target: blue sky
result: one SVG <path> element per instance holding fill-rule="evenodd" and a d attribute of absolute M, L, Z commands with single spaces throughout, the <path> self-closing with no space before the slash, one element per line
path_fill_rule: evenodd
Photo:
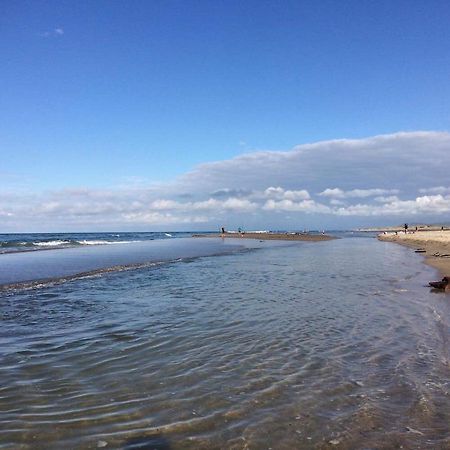
<path fill-rule="evenodd" d="M 310 200 L 318 203 L 325 189 L 397 190 L 398 201 L 411 201 L 429 194 L 447 199 L 450 182 L 443 173 L 415 184 L 414 173 L 396 180 L 395 173 L 385 173 L 385 141 L 378 141 L 379 173 L 359 178 L 351 169 L 365 163 L 337 155 L 328 173 L 318 170 L 314 179 L 283 175 L 283 166 L 264 171 L 265 186 L 258 181 L 258 167 L 249 168 L 237 186 L 232 172 L 218 184 L 206 183 L 205 163 L 217 162 L 223 168 L 245 155 L 293 152 L 298 145 L 339 139 L 362 140 L 400 132 L 437 131 L 450 131 L 450 3 L 446 1 L 138 1 L 129 2 L 109 1 L 84 2 L 20 1 L 2 3 L 0 18 L 0 158 L 0 231 L 7 231 L 37 229 L 87 229 L 208 228 L 224 221 L 234 225 L 242 222 L 243 210 L 219 205 L 191 221 L 178 205 L 160 217 L 154 201 L 180 201 L 180 195 L 190 198 L 190 209 L 195 202 L 208 201 L 215 192 L 241 189 L 239 196 L 228 195 L 229 207 L 246 192 L 255 191 L 245 198 L 252 203 L 255 193 L 279 187 L 286 191 L 307 191 Z M 265 203 L 258 203 L 265 212 L 248 221 L 253 225 L 291 227 L 300 222 L 316 227 L 333 222 L 334 211 L 291 209 L 294 218 L 272 213 Z M 91 198 L 107 197 L 110 206 L 131 198 L 137 189 L 142 197 L 138 220 L 130 220 L 130 211 L 109 212 L 105 204 L 95 206 Z M 439 160 L 448 154 L 447 140 L 430 133 L 425 144 L 420 134 L 420 145 L 409 142 L 396 151 L 406 161 L 412 157 L 406 145 L 416 147 L 418 157 L 439 139 Z M 432 212 L 411 212 L 410 219 L 450 220 L 449 212 L 438 197 L 439 208 Z M 374 216 L 343 215 L 341 227 L 375 221 Z M 381 221 L 398 223 L 409 211 L 401 209 L 402 213 L 382 214 Z M 360 204 L 361 197 L 344 196 L 339 199 L 348 207 Z M 89 193 L 82 202 L 70 196 L 81 191 Z M 68 213 L 68 208 L 79 202 L 81 209 Z M 196 183 L 185 186 L 194 172 Z M 25 213 L 35 208 L 35 216 Z M 196 185 L 208 186 L 201 192 Z M 320 161 L 321 150 L 314 153 Z"/>

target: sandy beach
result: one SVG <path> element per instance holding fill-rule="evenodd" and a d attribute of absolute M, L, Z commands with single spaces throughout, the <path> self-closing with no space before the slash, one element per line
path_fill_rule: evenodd
<path fill-rule="evenodd" d="M 403 232 L 381 234 L 377 236 L 379 240 L 398 243 L 416 249 L 422 249 L 426 251 L 422 254 L 425 256 L 425 262 L 439 270 L 442 276 L 450 276 L 450 230 L 445 230 L 441 231 L 426 231 L 410 232 L 406 234 Z"/>
<path fill-rule="evenodd" d="M 210 237 L 230 238 L 247 239 L 270 240 L 277 240 L 300 241 L 326 241 L 331 240 L 336 238 L 331 236 L 323 234 L 289 233 L 254 233 L 250 232 L 242 233 L 235 232 L 237 233 L 225 232 L 227 233 L 207 234 L 196 234 L 192 237 L 201 238 Z"/>

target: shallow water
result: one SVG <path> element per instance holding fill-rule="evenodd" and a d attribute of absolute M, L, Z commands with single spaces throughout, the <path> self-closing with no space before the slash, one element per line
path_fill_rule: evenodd
<path fill-rule="evenodd" d="M 424 285 L 437 274 L 409 249 L 371 239 L 343 239 L 334 241 L 283 245 L 265 242 L 257 248 L 215 256 L 193 257 L 127 271 L 106 273 L 34 289 L 0 292 L 0 448 L 157 448 L 161 449 L 270 448 L 419 448 L 442 449 L 450 447 L 450 297 L 433 293 Z"/>
<path fill-rule="evenodd" d="M 81 275 L 85 276 L 113 270 L 117 271 L 149 265 L 152 265 L 202 256 L 218 255 L 238 250 L 244 246 L 226 242 L 221 239 L 203 239 L 181 238 L 174 240 L 157 240 L 115 245 L 100 245 L 72 248 L 56 249 L 49 251 L 18 252 L 0 255 L 0 289 L 4 290 L 6 288 L 28 282 L 32 284 L 42 281 L 57 281 L 62 278 L 73 278 Z"/>

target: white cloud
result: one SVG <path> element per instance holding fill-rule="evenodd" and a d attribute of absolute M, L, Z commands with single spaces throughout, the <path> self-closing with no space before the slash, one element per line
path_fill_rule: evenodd
<path fill-rule="evenodd" d="M 139 212 L 137 213 L 131 213 L 123 214 L 123 220 L 128 223 L 134 225 L 159 225 L 159 226 L 179 224 L 190 224 L 207 223 L 209 219 L 207 216 L 194 216 L 190 215 L 186 216 L 180 216 L 169 213 L 149 212 Z"/>
<path fill-rule="evenodd" d="M 440 195 L 418 197 L 413 200 L 395 200 L 382 205 L 360 204 L 339 208 L 333 212 L 337 215 L 350 216 L 402 216 L 427 215 L 431 214 L 436 215 L 450 214 L 450 196 L 444 197 Z"/>
<path fill-rule="evenodd" d="M 255 203 L 248 201 L 250 200 L 245 199 L 229 198 L 219 207 L 229 210 L 248 212 L 257 209 L 258 205 Z"/>
<path fill-rule="evenodd" d="M 344 205 L 347 203 L 344 201 L 333 198 L 328 202 L 332 205 Z"/>
<path fill-rule="evenodd" d="M 400 199 L 396 196 L 378 196 L 380 197 L 376 197 L 373 199 L 375 202 L 382 203 L 389 203 L 394 202 L 399 200 Z"/>
<path fill-rule="evenodd" d="M 328 188 L 318 194 L 320 196 L 336 198 L 363 198 L 375 196 L 380 196 L 390 194 L 398 194 L 400 190 L 396 189 L 383 189 L 379 188 L 371 189 L 355 189 L 347 191 L 343 191 L 342 189 L 336 188 L 332 189 Z"/>
<path fill-rule="evenodd" d="M 270 151 L 247 153 L 233 159 L 203 164 L 170 183 L 147 186 L 143 183 L 118 184 L 116 189 L 64 188 L 51 192 L 18 192 L 5 187 L 0 194 L 0 225 L 3 229 L 12 228 L 29 230 L 29 223 L 38 224 L 42 227 L 89 229 L 131 228 L 141 225 L 168 226 L 200 224 L 217 226 L 217 222 L 241 224 L 253 216 L 257 227 L 265 227 L 267 223 L 276 223 L 280 229 L 287 219 L 281 212 L 289 212 L 289 221 L 308 216 L 311 222 L 321 228 L 327 216 L 333 225 L 337 217 L 370 217 L 374 220 L 378 217 L 406 218 L 413 216 L 419 218 L 450 216 L 448 173 L 445 163 L 450 151 L 450 134 L 434 132 L 400 133 L 357 140 L 335 140 L 302 145 L 285 152 Z"/>
<path fill-rule="evenodd" d="M 293 211 L 309 213 L 329 214 L 333 212 L 328 206 L 318 203 L 313 200 L 304 200 L 299 202 L 295 202 L 287 199 L 278 201 L 270 199 L 262 206 L 263 210 L 270 211 Z"/>
<path fill-rule="evenodd" d="M 425 186 L 444 185 L 448 184 L 448 169 L 442 162 L 447 159 L 450 148 L 450 134 L 443 132 L 401 132 L 395 134 L 385 135 L 362 139 L 343 139 L 300 145 L 289 151 L 261 151 L 243 154 L 233 159 L 202 164 L 172 183 L 175 189 L 182 187 L 185 192 L 212 192 L 217 189 L 224 188 L 262 191 L 269 186 L 281 186 L 286 190 L 306 189 L 310 192 L 322 192 L 330 187 L 337 187 L 343 191 L 356 191 L 353 195 L 365 195 L 364 191 L 374 188 L 386 190 L 414 191 Z"/>
<path fill-rule="evenodd" d="M 64 29 L 60 27 L 57 27 L 53 29 L 54 30 L 44 32 L 39 35 L 42 37 L 48 38 L 51 37 L 58 37 L 63 35 L 64 33 Z"/>
<path fill-rule="evenodd" d="M 171 200 L 160 199 L 152 202 L 151 202 L 149 206 L 151 210 L 172 210 L 179 209 L 180 204 L 178 202 Z"/>
<path fill-rule="evenodd" d="M 274 199 L 279 199 L 279 200 L 283 199 L 295 201 L 296 200 L 305 200 L 310 198 L 309 192 L 303 189 L 301 190 L 286 190 L 279 186 L 277 187 L 269 187 L 263 191 L 262 196 L 269 199 L 273 198 Z"/>
<path fill-rule="evenodd" d="M 428 194 L 450 194 L 450 187 L 447 187 L 439 186 L 437 187 L 425 188 L 419 189 L 420 194 L 421 193 Z"/>
<path fill-rule="evenodd" d="M 318 194 L 320 196 L 338 198 L 345 198 L 345 192 L 342 190 L 338 188 L 332 188 L 334 189 L 328 188 Z"/>

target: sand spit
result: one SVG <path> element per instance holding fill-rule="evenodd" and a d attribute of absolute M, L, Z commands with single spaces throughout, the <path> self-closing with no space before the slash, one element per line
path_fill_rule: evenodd
<path fill-rule="evenodd" d="M 384 241 L 395 242 L 419 250 L 424 250 L 425 262 L 439 270 L 443 276 L 450 276 L 450 230 L 445 230 L 441 231 L 427 231 L 409 232 L 406 234 L 403 232 L 378 234 L 378 239 Z"/>
<path fill-rule="evenodd" d="M 441 231 L 442 229 L 450 231 L 450 227 L 447 225 L 435 225 L 413 224 L 409 224 L 408 227 L 409 231 L 417 231 L 421 232 L 426 231 Z M 396 232 L 394 231 L 400 232 L 400 231 L 404 232 L 404 224 L 401 225 L 382 227 L 358 228 L 357 231 L 362 232 Z"/>
<path fill-rule="evenodd" d="M 240 233 L 227 232 L 222 234 L 221 233 L 213 234 L 196 234 L 192 237 L 200 238 L 211 237 L 247 239 L 270 240 L 277 240 L 300 241 L 326 241 L 331 240 L 336 238 L 328 235 L 322 234 L 293 233 L 254 233 L 250 232 Z"/>

